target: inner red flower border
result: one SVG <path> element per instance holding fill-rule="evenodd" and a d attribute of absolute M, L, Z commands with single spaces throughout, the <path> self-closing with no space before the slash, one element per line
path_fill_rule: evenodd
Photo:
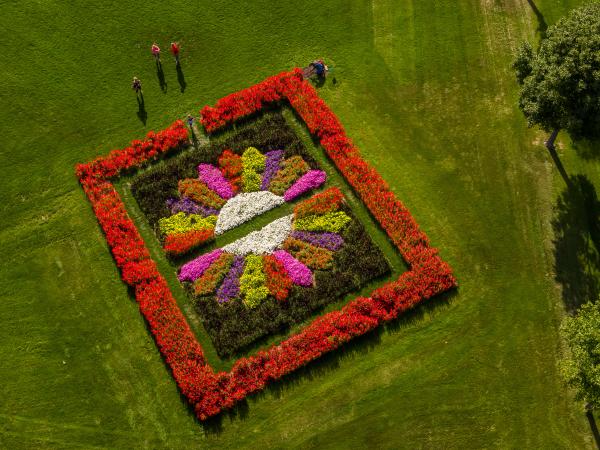
<path fill-rule="evenodd" d="M 230 372 L 215 372 L 206 361 L 203 352 L 138 232 L 111 180 L 124 171 L 140 167 L 164 153 L 176 151 L 189 143 L 188 131 L 180 119 L 161 132 L 150 132 L 144 141 L 135 140 L 125 149 L 111 151 L 108 155 L 76 166 L 76 174 L 91 203 L 125 283 L 132 287 L 141 312 L 147 321 L 156 343 L 180 389 L 193 407 L 199 420 L 204 420 L 221 412 L 247 396 L 264 388 L 267 383 L 276 380 L 358 336 L 363 335 L 415 305 L 456 286 L 456 281 L 449 266 L 440 257 L 436 249 L 429 246 L 428 240 L 406 208 L 396 197 L 376 170 L 363 160 L 358 150 L 347 137 L 341 124 L 309 82 L 303 79 L 300 68 L 268 78 L 258 84 L 220 99 L 214 107 L 205 106 L 201 112 L 201 123 L 210 134 L 243 117 L 256 113 L 268 105 L 287 101 L 305 123 L 312 135 L 318 138 L 322 147 L 397 247 L 410 269 L 397 279 L 373 291 L 368 298 L 358 297 L 340 309 L 319 317 L 296 334 L 266 350 L 236 361 Z"/>

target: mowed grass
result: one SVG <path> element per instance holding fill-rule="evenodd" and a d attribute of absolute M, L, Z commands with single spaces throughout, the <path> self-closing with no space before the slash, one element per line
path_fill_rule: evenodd
<path fill-rule="evenodd" d="M 482 448 L 591 448 L 592 436 L 580 406 L 560 383 L 556 364 L 560 349 L 557 330 L 564 308 L 554 270 L 561 262 L 552 248 L 557 199 L 565 188 L 541 143 L 542 134 L 527 128 L 516 106 L 518 91 L 508 64 L 520 39 L 535 39 L 538 22 L 527 0 L 338 1 L 268 2 L 148 2 L 142 4 L 69 2 L 63 4 L 32 2 L 1 4 L 3 62 L 0 68 L 0 158 L 2 203 L 0 281 L 0 447 L 221 448 Z M 128 291 L 122 283 L 90 207 L 74 176 L 73 165 L 109 151 L 231 92 L 322 55 L 335 66 L 330 79 L 319 90 L 362 151 L 387 180 L 455 270 L 460 286 L 456 294 L 433 301 L 389 327 L 321 360 L 248 401 L 245 406 L 207 426 L 197 422 L 179 394 Z M 182 93 L 175 69 L 166 52 L 163 56 L 167 93 L 161 91 L 148 47 L 156 39 L 165 50 L 172 38 L 181 41 L 186 89 Z M 583 173 L 594 187 L 600 183 L 594 144 L 588 153 L 574 149 L 567 136 L 561 136 L 563 161 L 569 174 Z M 549 25 L 582 2 L 547 0 L 535 3 Z M 128 85 L 134 74 L 143 80 L 148 118 L 146 126 L 138 119 L 135 98 Z M 562 283 L 589 270 L 568 247 Z M 567 228 L 591 235 L 584 219 Z"/>

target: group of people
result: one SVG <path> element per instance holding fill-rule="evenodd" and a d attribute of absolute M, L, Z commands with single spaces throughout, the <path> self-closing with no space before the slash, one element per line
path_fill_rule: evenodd
<path fill-rule="evenodd" d="M 180 62 L 179 58 L 180 52 L 180 48 L 178 42 L 171 42 L 170 47 L 170 51 L 174 57 L 176 66 L 179 66 Z M 157 67 L 162 65 L 160 58 L 161 50 L 156 42 L 151 45 L 151 52 L 154 57 L 156 61 Z M 138 96 L 143 96 L 141 80 L 134 75 L 132 83 L 132 88 Z"/>
<path fill-rule="evenodd" d="M 324 79 L 330 69 L 321 58 L 312 62 L 302 70 L 305 78 L 311 78 L 315 75 L 320 78 Z M 143 103 L 144 103 L 141 80 L 134 75 L 132 83 L 132 88 L 135 92 L 141 109 L 143 110 Z M 156 61 L 157 67 L 161 68 L 162 64 L 160 59 L 161 49 L 155 41 L 151 47 L 151 52 Z M 180 49 L 178 42 L 171 42 L 170 47 L 170 51 L 174 57 L 176 66 L 179 67 L 180 61 L 179 59 Z M 188 115 L 186 119 L 189 127 L 194 131 L 194 118 L 192 115 Z"/>

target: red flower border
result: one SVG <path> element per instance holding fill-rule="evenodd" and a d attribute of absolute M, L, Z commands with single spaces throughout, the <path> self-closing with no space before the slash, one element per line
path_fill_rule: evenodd
<path fill-rule="evenodd" d="M 304 121 L 312 134 L 320 139 L 321 145 L 397 247 L 411 269 L 396 280 L 377 289 L 367 298 L 356 298 L 341 309 L 319 317 L 295 335 L 267 350 L 237 361 L 230 372 L 215 373 L 206 361 L 202 350 L 153 260 L 118 194 L 109 180 L 127 169 L 140 166 L 163 153 L 174 151 L 189 143 L 187 131 L 182 121 L 178 121 L 159 133 L 150 132 L 144 141 L 133 141 L 131 146 L 76 167 L 76 174 L 92 205 L 125 282 L 133 288 L 140 310 L 146 319 L 160 351 L 170 368 L 179 388 L 193 406 L 199 419 L 204 420 L 219 413 L 245 397 L 357 336 L 364 334 L 420 302 L 456 286 L 450 267 L 440 258 L 436 249 L 430 247 L 427 238 L 403 204 L 397 199 L 377 171 L 362 159 L 358 150 L 347 137 L 338 119 L 318 96 L 311 84 L 304 80 L 299 68 L 269 78 L 256 85 L 220 99 L 215 106 L 202 108 L 201 121 L 208 132 L 213 132 L 241 118 L 260 111 L 266 105 L 287 100 Z"/>

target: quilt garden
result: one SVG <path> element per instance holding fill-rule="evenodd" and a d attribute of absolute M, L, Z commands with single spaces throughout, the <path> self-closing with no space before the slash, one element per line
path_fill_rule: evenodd
<path fill-rule="evenodd" d="M 131 287 L 154 338 L 180 389 L 202 421 L 211 417 L 252 393 L 352 339 L 366 333 L 422 301 L 457 286 L 452 273 L 406 209 L 375 170 L 364 161 L 334 115 L 298 69 L 278 75 L 222 99 L 201 111 L 201 122 L 208 134 L 231 133 L 230 139 L 194 150 L 183 122 L 178 120 L 166 129 L 132 142 L 130 146 L 76 167 L 77 175 L 94 209 L 125 283 Z M 132 186 L 133 195 L 178 274 L 220 356 L 235 355 L 253 341 L 284 326 L 303 321 L 315 310 L 389 272 L 387 261 L 356 218 L 340 190 L 327 186 L 327 176 L 276 112 L 260 117 L 260 113 L 284 103 L 292 107 L 398 250 L 410 269 L 397 279 L 374 290 L 370 295 L 353 299 L 337 311 L 320 315 L 298 332 L 272 347 L 238 359 L 229 372 L 215 372 L 205 360 L 203 352 L 111 181 L 121 174 L 133 172 L 166 154 L 174 155 L 137 174 Z M 216 238 L 270 210 L 282 210 L 279 218 L 223 246 L 215 246 Z M 258 124 L 248 132 L 236 133 L 235 123 L 253 121 Z"/>

